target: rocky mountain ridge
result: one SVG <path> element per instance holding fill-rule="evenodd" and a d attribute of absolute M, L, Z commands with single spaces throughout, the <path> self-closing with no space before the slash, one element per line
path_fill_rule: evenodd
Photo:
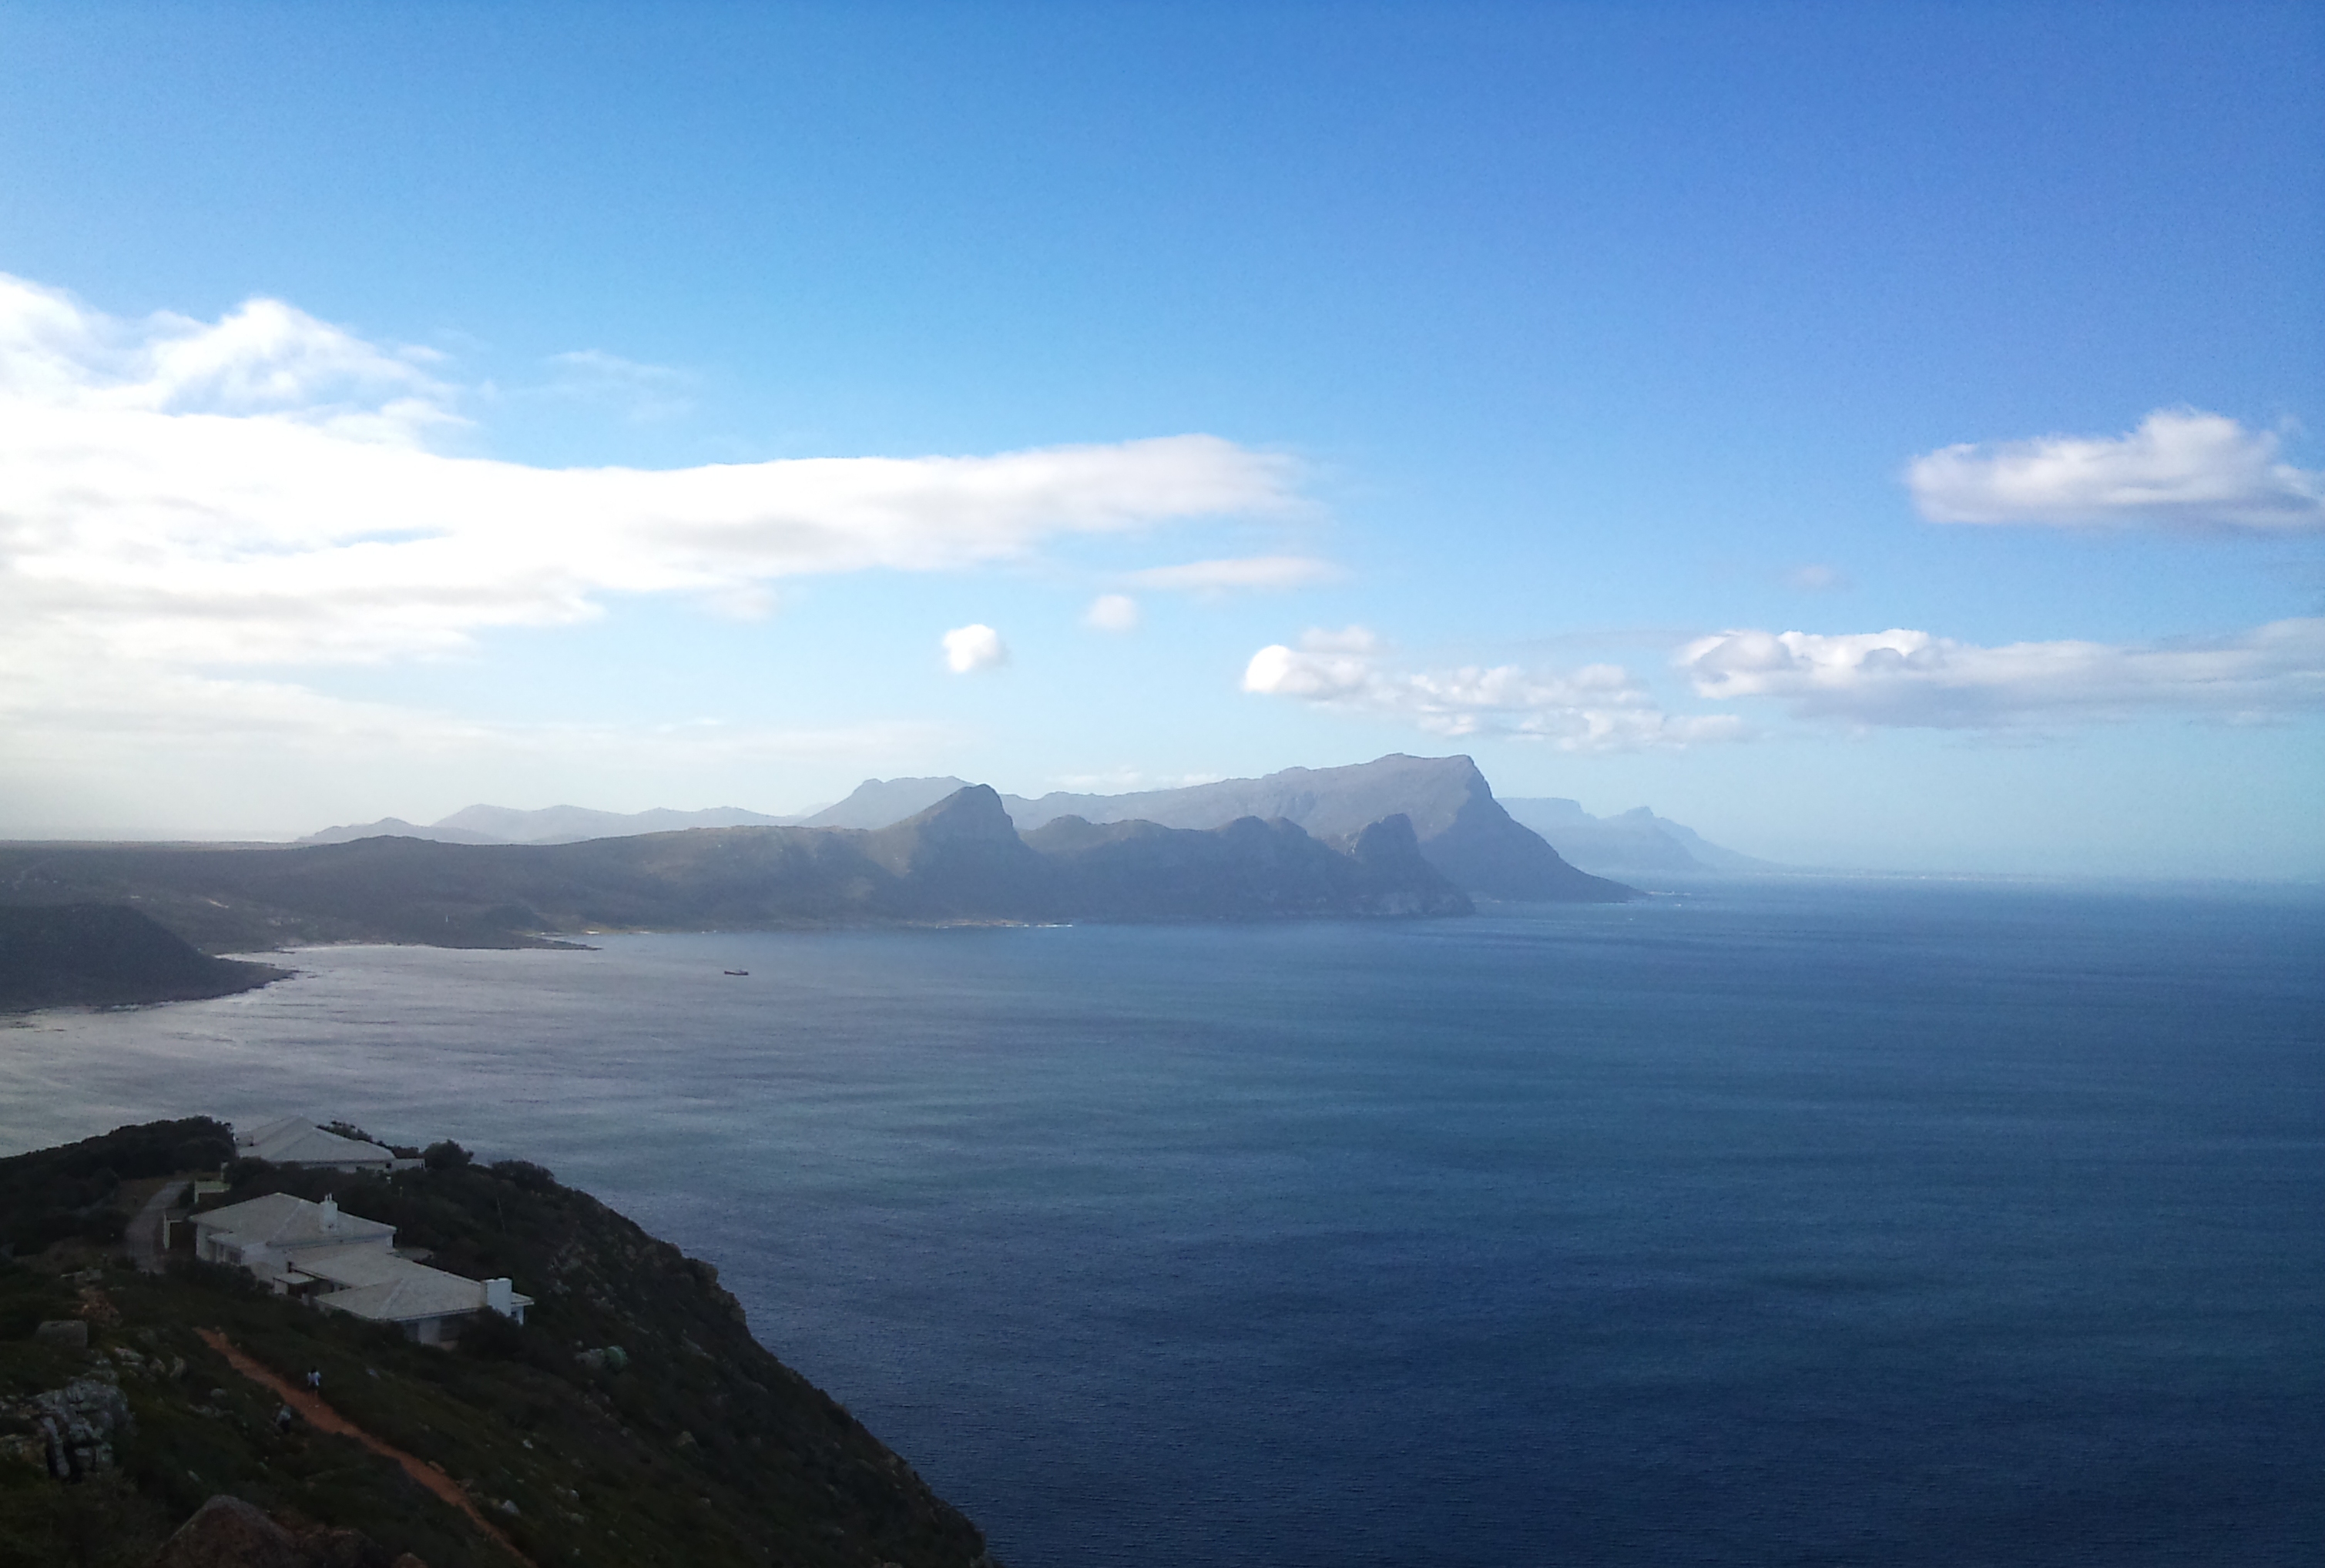
<path fill-rule="evenodd" d="M 466 845 L 384 836 L 343 844 L 258 849 L 69 845 L 0 847 L 0 905 L 107 901 L 130 905 L 208 952 L 241 952 L 299 943 L 364 940 L 472 947 L 536 945 L 587 931 L 782 928 L 840 924 L 944 924 L 1108 919 L 1386 918 L 1468 913 L 1470 900 L 1420 853 L 1409 830 L 1386 823 L 1345 844 L 1320 840 L 1289 822 L 1114 835 L 1104 848 L 1061 835 L 1045 851 L 1019 834 L 992 789 L 972 785 L 907 820 L 876 831 L 743 826 L 591 840 L 562 845 Z"/>
<path fill-rule="evenodd" d="M 1411 820 L 1422 856 L 1466 892 L 1490 899 L 1610 901 L 1631 896 L 1630 890 L 1579 872 L 1549 844 L 1505 811 L 1473 760 L 1466 756 L 1427 758 L 1394 754 L 1366 763 L 1321 770 L 1293 768 L 1259 778 L 1115 795 L 1056 792 L 1035 799 L 1009 795 L 997 797 L 1020 834 L 1029 834 L 1064 816 L 1098 824 L 1144 820 L 1163 828 L 1210 831 L 1247 817 L 1292 823 L 1311 835 L 1345 847 L 1370 825 L 1399 814 Z M 949 776 L 866 780 L 844 800 L 801 818 L 766 818 L 732 807 L 690 813 L 658 811 L 624 816 L 563 807 L 529 813 L 475 806 L 424 830 L 392 818 L 367 826 L 329 829 L 304 843 L 341 842 L 389 835 L 461 843 L 505 842 L 558 843 L 686 826 L 783 826 L 876 831 L 895 826 L 972 785 Z"/>

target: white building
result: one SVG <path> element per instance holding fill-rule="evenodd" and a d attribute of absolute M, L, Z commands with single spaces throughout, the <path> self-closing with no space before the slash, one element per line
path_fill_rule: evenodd
<path fill-rule="evenodd" d="M 516 1293 L 506 1277 L 479 1282 L 424 1266 L 394 1251 L 394 1226 L 344 1213 L 329 1196 L 320 1204 L 276 1193 L 192 1216 L 198 1259 L 243 1268 L 281 1294 L 310 1300 L 319 1306 L 397 1325 L 420 1343 L 441 1343 L 457 1338 L 464 1323 L 489 1309 L 521 1324 L 533 1299 Z"/>
<path fill-rule="evenodd" d="M 236 1131 L 235 1140 L 236 1156 L 285 1166 L 347 1171 L 385 1171 L 398 1164 L 394 1152 L 379 1145 L 342 1137 L 294 1116 L 274 1121 L 247 1132 Z"/>

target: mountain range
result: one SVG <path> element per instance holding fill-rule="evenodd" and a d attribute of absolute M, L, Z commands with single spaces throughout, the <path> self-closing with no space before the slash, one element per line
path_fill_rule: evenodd
<path fill-rule="evenodd" d="M 1061 818 L 1022 836 L 990 788 L 970 785 L 903 822 L 876 830 L 751 826 L 602 838 L 565 844 L 475 845 L 390 836 L 307 846 L 0 845 L 0 905 L 125 904 L 211 954 L 339 940 L 488 947 L 551 945 L 558 935 L 628 929 L 754 929 L 854 924 L 1398 918 L 1468 914 L 1470 897 L 1427 860 L 1408 818 L 1394 813 L 1344 840 L 1321 840 L 1290 822 L 1244 819 L 1208 831 Z M 1627 898 L 1629 890 L 1586 881 L 1585 897 Z"/>
<path fill-rule="evenodd" d="M 963 785 L 905 819 L 876 827 L 755 824 L 604 836 L 561 844 L 472 844 L 376 833 L 345 842 L 284 846 L 0 845 L 0 905 L 125 904 L 209 954 L 328 941 L 385 941 L 458 946 L 527 945 L 593 930 L 757 928 L 838 924 L 1411 918 L 1469 914 L 1473 898 L 1619 902 L 1635 890 L 1579 872 L 1503 809 L 1470 759 L 1392 756 L 1366 764 L 1115 798 L 1055 795 L 1010 807 L 988 786 Z M 882 812 L 920 789 L 892 780 L 819 815 Z"/>
<path fill-rule="evenodd" d="M 390 816 L 370 824 L 333 826 L 295 841 L 301 844 L 342 844 L 379 836 L 398 836 L 469 844 L 559 844 L 707 827 L 794 826 L 807 820 L 802 816 L 774 816 L 730 807 L 689 811 L 658 808 L 635 813 L 617 813 L 567 805 L 531 810 L 476 804 L 425 826 Z M 913 814 L 906 810 L 890 822 Z"/>
<path fill-rule="evenodd" d="M 1535 872 L 1496 875 L 1500 862 L 1530 854 L 1473 799 L 1492 795 L 1471 759 L 1391 756 L 1366 764 L 1327 770 L 1292 769 L 1260 778 L 1115 795 L 1057 792 L 1033 798 L 1003 793 L 1001 802 L 1021 833 L 1070 814 L 1098 824 L 1141 819 L 1171 827 L 1213 829 L 1244 816 L 1292 821 L 1319 837 L 1344 837 L 1394 811 L 1408 815 L 1434 864 L 1482 837 L 1496 844 L 1459 869 L 1445 867 L 1468 891 L 1488 897 L 1559 896 L 1544 889 L 1565 879 L 1534 854 Z M 840 802 L 794 816 L 771 816 L 729 807 L 698 811 L 653 810 L 625 815 L 565 805 L 529 811 L 479 804 L 423 826 L 393 817 L 365 825 L 333 827 L 300 840 L 300 844 L 329 844 L 393 835 L 461 844 L 555 844 L 704 827 L 799 826 L 871 830 L 892 826 L 969 785 L 968 779 L 941 776 L 866 780 Z M 1570 799 L 1518 798 L 1497 802 L 1509 817 L 1545 842 L 1570 867 L 1601 877 L 1696 876 L 1776 872 L 1783 868 L 1710 844 L 1691 829 L 1642 807 L 1613 816 L 1593 816 Z M 1435 844 L 1466 807 L 1489 821 L 1464 823 L 1450 844 Z"/>

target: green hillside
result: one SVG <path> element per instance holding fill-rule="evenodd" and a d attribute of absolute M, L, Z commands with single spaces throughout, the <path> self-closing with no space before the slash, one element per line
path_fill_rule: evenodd
<path fill-rule="evenodd" d="M 238 1272 L 178 1259 L 161 1275 L 138 1273 L 116 1239 L 171 1152 L 218 1154 L 224 1129 L 198 1121 L 153 1124 L 0 1162 L 0 1236 L 17 1255 L 0 1266 L 0 1563 L 147 1565 L 172 1531 L 214 1494 L 242 1498 L 310 1540 L 312 1562 L 384 1568 L 404 1552 L 432 1568 L 503 1568 L 516 1557 L 391 1462 L 354 1439 L 275 1419 L 281 1399 L 232 1368 L 196 1331 L 221 1331 L 236 1350 L 295 1383 L 320 1370 L 325 1399 L 362 1431 L 455 1479 L 519 1554 L 537 1563 L 895 1565 L 961 1568 L 987 1563 L 979 1532 L 842 1409 L 758 1344 L 713 1271 L 532 1164 L 475 1165 L 441 1145 L 426 1168 L 371 1179 L 236 1165 L 220 1204 L 279 1190 L 318 1199 L 330 1192 L 347 1211 L 398 1224 L 398 1248 L 432 1248 L 431 1266 L 479 1277 L 508 1275 L 536 1301 L 523 1327 L 487 1314 L 454 1351 L 411 1344 L 398 1332 L 266 1295 Z M 40 1418 L 70 1405 L 88 1435 L 60 1477 Z"/>

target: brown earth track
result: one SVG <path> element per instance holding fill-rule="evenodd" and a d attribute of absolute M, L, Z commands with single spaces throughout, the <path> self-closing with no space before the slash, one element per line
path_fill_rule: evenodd
<path fill-rule="evenodd" d="M 315 1393 L 294 1387 L 234 1346 L 221 1331 L 198 1328 L 197 1335 L 228 1361 L 236 1372 L 269 1389 L 318 1430 L 352 1437 L 374 1452 L 394 1462 L 428 1490 L 460 1510 L 477 1527 L 528 1568 L 539 1568 L 497 1526 L 486 1518 L 464 1489 L 444 1473 L 414 1456 L 380 1440 L 344 1417 Z"/>

